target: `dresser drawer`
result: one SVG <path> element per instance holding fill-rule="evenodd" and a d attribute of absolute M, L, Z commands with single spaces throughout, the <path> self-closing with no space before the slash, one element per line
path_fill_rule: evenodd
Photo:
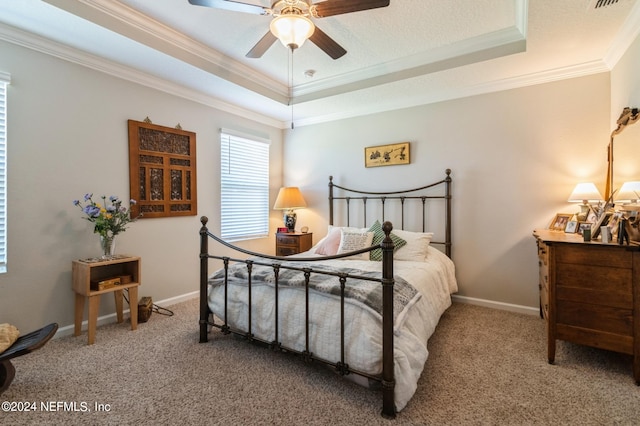
<path fill-rule="evenodd" d="M 300 253 L 309 250 L 312 246 L 312 233 L 276 233 L 276 256 L 287 256 Z"/>
<path fill-rule="evenodd" d="M 277 234 L 277 244 L 282 245 L 287 245 L 297 247 L 298 245 L 299 237 L 291 236 L 290 236 L 286 234 Z"/>
<path fill-rule="evenodd" d="M 549 320 L 549 298 L 548 287 L 546 286 L 541 284 L 540 289 L 540 310 L 542 315 L 545 320 Z"/>
<path fill-rule="evenodd" d="M 549 272 L 548 263 L 546 266 L 541 260 L 539 263 L 539 287 L 541 290 L 544 286 L 548 292 L 549 284 Z"/>
<path fill-rule="evenodd" d="M 633 273 L 632 269 L 613 268 L 589 265 L 569 264 L 558 264 L 556 268 L 555 283 L 558 286 L 566 286 L 605 292 L 612 292 L 624 294 L 631 298 L 632 292 L 632 277 Z"/>
<path fill-rule="evenodd" d="M 556 252 L 555 259 L 557 263 L 584 265 L 631 269 L 632 267 L 633 256 L 632 252 L 625 249 L 625 246 L 610 245 L 606 246 L 567 244 L 556 246 Z"/>
<path fill-rule="evenodd" d="M 548 269 L 549 250 L 549 246 L 542 241 L 541 240 L 537 240 L 538 253 L 538 257 L 541 265 L 545 265 Z"/>
<path fill-rule="evenodd" d="M 561 324 L 570 325 L 584 329 L 595 330 L 625 336 L 633 336 L 633 311 L 630 309 L 621 309 L 612 307 L 567 301 L 557 301 L 556 323 Z"/>
<path fill-rule="evenodd" d="M 287 256 L 300 253 L 297 247 L 298 246 L 294 247 L 278 246 L 277 249 L 276 255 L 279 256 Z"/>

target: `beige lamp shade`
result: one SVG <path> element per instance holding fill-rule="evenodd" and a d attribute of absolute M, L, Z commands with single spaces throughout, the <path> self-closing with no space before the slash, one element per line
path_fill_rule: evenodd
<path fill-rule="evenodd" d="M 297 219 L 297 216 L 294 210 L 295 209 L 308 207 L 298 187 L 282 187 L 280 190 L 273 208 L 277 210 L 284 210 L 283 219 L 288 232 L 295 232 L 295 227 Z"/>
<path fill-rule="evenodd" d="M 594 202 L 598 202 L 604 200 L 594 183 L 578 183 L 571 194 L 568 199 L 569 202 L 581 202 L 585 203 Z"/>
<path fill-rule="evenodd" d="M 302 208 L 306 208 L 307 205 L 298 187 L 282 187 L 279 192 L 276 200 L 273 207 L 276 210 L 288 210 Z"/>
<path fill-rule="evenodd" d="M 619 192 L 616 194 L 615 199 L 622 202 L 629 202 L 636 203 L 640 198 L 640 181 L 631 181 L 623 183 L 623 184 Z"/>

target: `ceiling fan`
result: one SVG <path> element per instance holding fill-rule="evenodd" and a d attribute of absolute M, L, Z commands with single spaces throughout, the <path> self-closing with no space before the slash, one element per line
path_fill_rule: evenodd
<path fill-rule="evenodd" d="M 335 60 L 346 54 L 346 50 L 314 24 L 309 18 L 320 18 L 389 6 L 391 0 L 325 0 L 315 4 L 310 0 L 274 0 L 270 8 L 232 0 L 188 0 L 190 4 L 261 15 L 269 15 L 274 17 L 270 24 L 270 29 L 245 56 L 251 58 L 260 58 L 278 38 L 287 47 L 293 50 L 300 47 L 307 38 Z"/>

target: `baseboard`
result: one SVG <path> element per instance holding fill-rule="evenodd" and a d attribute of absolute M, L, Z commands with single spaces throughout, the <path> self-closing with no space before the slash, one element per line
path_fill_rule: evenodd
<path fill-rule="evenodd" d="M 539 315 L 539 309 L 531 307 L 500 302 L 457 295 L 453 295 L 452 298 L 454 302 L 470 304 L 496 309 L 531 315 Z M 199 291 L 196 291 L 159 301 L 153 303 L 164 307 L 187 301 L 199 297 Z M 74 325 L 72 324 L 59 328 L 54 338 L 62 337 L 72 335 L 74 331 Z M 98 326 L 116 322 L 116 312 L 110 314 L 98 317 L 97 322 Z M 88 323 L 85 319 L 82 324 L 82 330 L 86 331 Z M 125 309 L 122 314 L 128 314 L 130 309 Z"/>
<path fill-rule="evenodd" d="M 500 302 L 457 295 L 452 295 L 452 299 L 454 302 L 463 303 L 486 307 L 496 309 L 519 313 L 530 315 L 539 315 L 539 308 L 512 304 Z"/>
<path fill-rule="evenodd" d="M 199 290 L 186 294 L 158 301 L 154 301 L 154 304 L 162 307 L 166 307 L 190 300 L 199 297 Z M 113 323 L 117 321 L 116 313 L 114 311 L 113 313 L 98 317 L 97 322 L 97 326 Z M 57 338 L 74 334 L 74 325 L 72 324 L 63 327 L 59 327 L 54 337 Z M 82 331 L 86 332 L 88 325 L 88 321 L 84 320 L 82 324 Z M 123 309 L 123 315 L 126 315 L 131 311 L 128 309 Z"/>
<path fill-rule="evenodd" d="M 184 302 L 193 299 L 198 298 L 200 293 L 198 290 L 193 292 L 189 293 L 170 298 L 159 301 L 154 303 L 160 306 L 169 306 Z"/>

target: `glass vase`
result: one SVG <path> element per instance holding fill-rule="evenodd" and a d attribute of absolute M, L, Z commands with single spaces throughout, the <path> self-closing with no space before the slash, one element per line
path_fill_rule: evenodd
<path fill-rule="evenodd" d="M 115 257 L 116 241 L 116 235 L 109 236 L 105 236 L 101 235 L 100 238 L 100 244 L 102 255 L 101 253 L 101 258 L 105 259 L 109 259 Z"/>

